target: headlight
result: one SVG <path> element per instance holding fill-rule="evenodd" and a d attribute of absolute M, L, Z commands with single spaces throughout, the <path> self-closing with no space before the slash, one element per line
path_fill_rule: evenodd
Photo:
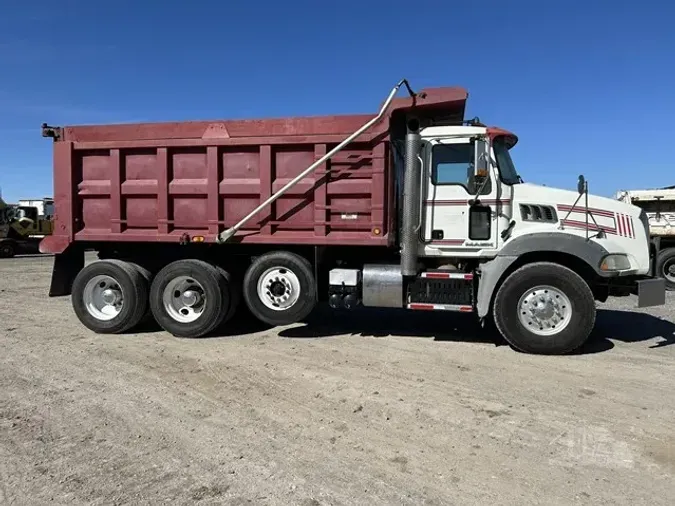
<path fill-rule="evenodd" d="M 611 254 L 604 257 L 600 264 L 600 270 L 609 272 L 612 271 L 616 271 L 629 270 L 631 267 L 630 261 L 627 255 L 623 254 Z"/>

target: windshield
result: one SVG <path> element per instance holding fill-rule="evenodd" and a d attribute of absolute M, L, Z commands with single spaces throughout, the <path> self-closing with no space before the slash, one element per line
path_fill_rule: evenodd
<path fill-rule="evenodd" d="M 18 219 L 16 215 L 16 211 L 17 211 L 16 207 L 12 206 L 7 206 L 7 207 L 0 209 L 0 223 L 4 224 L 8 224 Z"/>
<path fill-rule="evenodd" d="M 518 174 L 509 153 L 504 137 L 496 137 L 493 142 L 493 147 L 500 176 L 503 183 L 510 185 L 521 183 L 523 181 Z"/>

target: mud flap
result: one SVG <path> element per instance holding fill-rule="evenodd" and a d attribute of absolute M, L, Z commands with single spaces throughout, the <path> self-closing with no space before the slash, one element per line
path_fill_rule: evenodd
<path fill-rule="evenodd" d="M 666 292 L 665 278 L 653 278 L 651 279 L 645 279 L 637 281 L 634 293 L 636 293 L 638 299 L 637 308 L 665 305 L 666 301 L 665 291 Z"/>
<path fill-rule="evenodd" d="M 72 286 L 74 280 L 77 275 L 84 266 L 84 251 L 78 247 L 71 246 L 61 253 L 55 255 L 50 288 L 49 291 L 49 297 L 67 296 L 71 294 Z"/>

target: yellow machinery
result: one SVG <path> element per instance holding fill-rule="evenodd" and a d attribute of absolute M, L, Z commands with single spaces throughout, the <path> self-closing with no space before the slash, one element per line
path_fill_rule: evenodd
<path fill-rule="evenodd" d="M 53 233 L 53 222 L 50 215 L 41 214 L 37 206 L 29 206 L 9 204 L 0 197 L 0 258 L 9 258 L 22 251 L 37 252 L 37 247 L 41 239 Z M 48 202 L 52 199 L 43 199 Z"/>

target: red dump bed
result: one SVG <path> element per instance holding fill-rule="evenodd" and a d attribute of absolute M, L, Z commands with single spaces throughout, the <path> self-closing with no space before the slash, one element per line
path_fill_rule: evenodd
<path fill-rule="evenodd" d="M 84 126 L 45 129 L 54 135 L 54 188 L 56 212 L 54 234 L 42 241 L 42 252 L 62 253 L 72 241 L 99 241 L 178 242 L 187 235 L 191 238 L 202 236 L 206 242 L 214 242 L 218 233 L 234 224 L 302 171 L 373 117 L 367 115 L 280 119 Z M 395 223 L 394 177 L 389 139 L 390 120 L 395 111 L 404 111 L 414 107 L 424 112 L 457 120 L 463 117 L 467 92 L 460 88 L 437 88 L 423 91 L 417 98 L 396 98 L 382 120 L 255 217 L 232 239 L 232 243 L 391 245 Z"/>

